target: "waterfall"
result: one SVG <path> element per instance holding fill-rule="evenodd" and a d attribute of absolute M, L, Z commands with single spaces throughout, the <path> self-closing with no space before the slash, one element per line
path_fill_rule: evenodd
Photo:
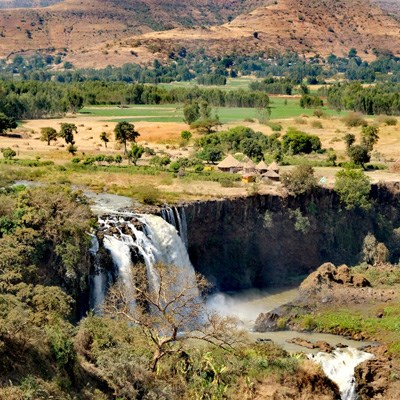
<path fill-rule="evenodd" d="M 356 400 L 358 397 L 356 391 L 356 385 L 354 377 L 354 371 L 355 367 L 364 361 L 371 359 L 373 355 L 369 353 L 363 352 L 354 348 L 347 347 L 347 348 L 336 349 L 331 353 L 320 352 L 315 355 L 310 355 L 309 358 L 315 362 L 320 364 L 326 376 L 338 385 L 341 397 L 342 400 Z"/>
<path fill-rule="evenodd" d="M 104 300 L 107 288 L 107 283 L 108 281 L 107 276 L 101 268 L 101 264 L 99 254 L 99 241 L 95 235 L 89 235 L 92 237 L 91 242 L 91 246 L 89 252 L 93 258 L 94 267 L 93 271 L 94 273 L 89 276 L 89 286 L 90 290 L 89 305 L 90 309 L 94 309 L 95 313 L 100 313 L 100 306 Z"/>
<path fill-rule="evenodd" d="M 166 206 L 161 211 L 162 218 L 175 227 L 179 234 L 182 240 L 186 247 L 188 247 L 187 230 L 187 226 L 185 210 L 182 206 L 179 211 L 176 207 L 173 208 Z"/>
<path fill-rule="evenodd" d="M 159 262 L 168 265 L 172 265 L 180 269 L 176 287 L 171 289 L 177 291 L 181 284 L 195 284 L 195 273 L 187 252 L 186 247 L 175 226 L 169 223 L 165 219 L 155 215 L 147 214 L 137 214 L 128 218 L 120 216 L 98 221 L 100 229 L 104 231 L 103 246 L 109 252 L 118 275 L 121 279 L 127 291 L 132 290 L 132 270 L 135 262 L 132 256 L 134 252 L 141 256 L 145 264 L 149 286 L 157 289 L 159 282 L 158 273 L 154 265 Z M 97 299 L 92 303 L 97 305 L 105 298 L 97 294 L 97 286 L 93 283 L 93 297 Z M 140 230 L 133 222 L 133 218 L 142 225 Z M 169 215 L 173 215 L 172 208 Z M 95 274 L 93 281 L 97 279 Z M 171 218 L 172 222 L 177 220 Z"/>

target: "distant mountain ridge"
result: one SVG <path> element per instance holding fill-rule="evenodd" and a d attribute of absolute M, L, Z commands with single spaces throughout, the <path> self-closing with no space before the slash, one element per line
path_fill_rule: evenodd
<path fill-rule="evenodd" d="M 44 8 L 35 8 L 0 10 L 0 56 L 12 56 L 17 53 L 28 54 L 39 49 L 43 51 L 62 50 L 69 54 L 67 58 L 77 66 L 92 67 L 101 67 L 109 64 L 120 65 L 126 62 L 147 63 L 156 58 L 167 58 L 169 53 L 183 47 L 192 50 L 204 49 L 208 54 L 217 55 L 234 52 L 246 54 L 264 51 L 294 51 L 307 57 L 316 54 L 327 55 L 331 53 L 346 55 L 353 46 L 363 59 L 373 58 L 375 53 L 383 51 L 400 55 L 400 21 L 391 15 L 399 8 L 396 0 L 338 0 L 128 0 L 65 0 Z M 57 0 L 32 0 L 37 3 Z M 7 0 L 21 3 L 29 0 Z"/>

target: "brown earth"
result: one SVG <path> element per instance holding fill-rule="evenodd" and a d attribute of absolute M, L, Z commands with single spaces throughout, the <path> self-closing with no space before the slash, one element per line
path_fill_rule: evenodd
<path fill-rule="evenodd" d="M 47 51 L 65 49 L 72 53 L 77 52 L 86 54 L 88 48 L 94 48 L 93 52 L 106 52 L 105 48 L 97 47 L 100 43 L 104 44 L 108 41 L 118 40 L 153 30 L 161 30 L 184 26 L 219 24 L 242 13 L 265 3 L 263 0 L 247 0 L 243 1 L 235 0 L 189 0 L 184 2 L 177 0 L 161 1 L 153 0 L 88 0 L 83 2 L 79 0 L 65 0 L 59 3 L 44 8 L 14 9 L 0 10 L 0 56 L 6 56 L 17 53 L 28 53 L 34 50 L 40 50 Z M 130 62 L 136 62 L 136 56 L 130 54 Z"/>
<path fill-rule="evenodd" d="M 39 49 L 45 52 L 62 50 L 77 67 L 103 67 L 109 64 L 118 65 L 128 62 L 147 63 L 156 58 L 160 59 L 183 46 L 190 50 L 206 49 L 207 53 L 219 55 L 232 52 L 248 54 L 262 51 L 281 52 L 292 50 L 308 57 L 317 53 L 325 56 L 332 52 L 338 55 L 346 55 L 352 46 L 357 49 L 360 56 L 366 59 L 374 58 L 373 50 L 378 49 L 400 54 L 400 23 L 376 5 L 372 5 L 368 0 L 301 0 L 254 0 L 184 1 L 172 0 L 160 3 L 155 0 L 132 1 L 112 0 L 105 1 L 93 0 L 82 2 L 78 0 L 66 0 L 60 3 L 42 8 L 0 10 L 0 56 L 11 56 L 17 53 L 29 53 Z"/>
<path fill-rule="evenodd" d="M 350 49 L 354 47 L 362 58 L 372 59 L 374 49 L 391 51 L 398 55 L 400 51 L 400 23 L 377 6 L 363 0 L 328 0 L 324 1 L 314 0 L 280 0 L 268 5 L 260 7 L 249 13 L 240 15 L 232 21 L 221 26 L 192 29 L 177 29 L 164 32 L 152 32 L 125 42 L 125 46 L 134 46 L 139 42 L 154 51 L 164 55 L 183 46 L 191 50 L 204 48 L 208 54 L 218 55 L 235 52 L 247 54 L 262 51 L 276 51 L 283 52 L 290 50 L 303 54 L 307 57 L 317 53 L 326 56 L 332 53 L 342 56 L 347 55 Z"/>

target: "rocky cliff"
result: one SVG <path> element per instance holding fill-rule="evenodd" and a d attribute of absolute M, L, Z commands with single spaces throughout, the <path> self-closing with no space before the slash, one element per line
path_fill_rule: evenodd
<path fill-rule="evenodd" d="M 398 259 L 400 252 L 394 239 L 395 231 L 400 225 L 399 196 L 399 184 L 389 187 L 373 187 L 371 193 L 373 206 L 369 211 L 357 210 L 345 210 L 334 191 L 321 188 L 307 196 L 283 197 L 271 195 L 259 195 L 243 198 L 230 199 L 193 203 L 184 205 L 188 224 L 189 255 L 196 269 L 203 274 L 221 290 L 236 290 L 254 287 L 264 287 L 288 284 L 300 279 L 323 263 L 329 261 L 338 265 L 344 263 L 351 265 L 359 262 L 363 240 L 368 232 L 374 234 L 378 240 L 385 243 L 391 251 L 393 257 Z"/>

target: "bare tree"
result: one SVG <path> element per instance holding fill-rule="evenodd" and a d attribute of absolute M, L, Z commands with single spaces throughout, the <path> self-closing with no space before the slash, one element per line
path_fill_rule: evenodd
<path fill-rule="evenodd" d="M 122 318 L 141 329 L 154 349 L 151 367 L 154 372 L 161 358 L 168 354 L 180 352 L 185 341 L 190 340 L 200 340 L 227 349 L 245 340 L 245 332 L 238 329 L 237 319 L 232 317 L 221 317 L 217 313 L 208 311 L 200 295 L 208 289 L 209 285 L 204 277 L 197 275 L 195 280 L 188 279 L 186 275 L 181 273 L 178 267 L 161 264 L 157 264 L 150 271 L 155 279 L 150 283 L 147 278 L 146 266 L 135 266 L 129 278 L 121 279 L 110 289 L 104 305 L 104 312 L 113 317 Z"/>

